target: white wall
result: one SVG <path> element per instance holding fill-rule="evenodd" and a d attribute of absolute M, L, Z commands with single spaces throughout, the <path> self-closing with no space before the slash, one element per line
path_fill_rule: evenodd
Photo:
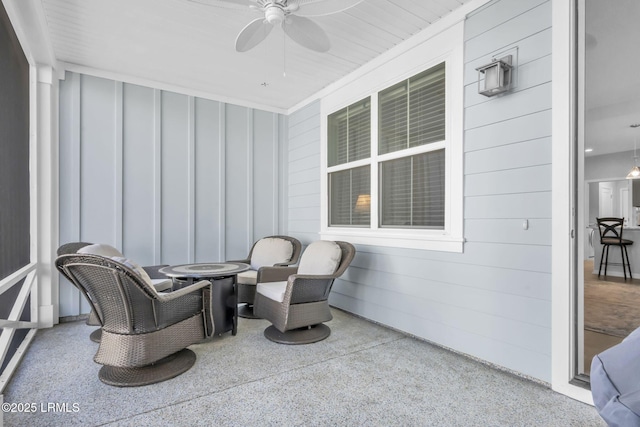
<path fill-rule="evenodd" d="M 244 258 L 256 238 L 281 233 L 283 174 L 281 155 L 285 143 L 286 119 L 281 115 L 155 89 L 69 72 L 60 87 L 60 244 L 75 241 L 101 242 L 116 246 L 128 257 L 143 265 L 213 261 Z M 60 317 L 88 313 L 87 304 L 75 288 L 65 280 L 60 281 Z"/>
<path fill-rule="evenodd" d="M 502 1 L 494 2 L 470 15 L 465 23 L 464 226 L 466 241 L 463 254 L 358 245 L 356 258 L 342 279 L 336 282 L 329 301 L 335 306 L 434 342 L 545 381 L 551 381 L 551 4 L 546 0 Z M 319 102 L 314 102 L 289 117 L 289 232 L 306 243 L 317 239 L 320 228 L 319 155 L 320 127 Z M 489 99 L 477 94 L 477 76 L 475 68 L 490 61 L 492 56 L 518 46 L 517 87 L 508 95 Z M 527 231 L 521 225 L 526 218 L 530 224 Z"/>

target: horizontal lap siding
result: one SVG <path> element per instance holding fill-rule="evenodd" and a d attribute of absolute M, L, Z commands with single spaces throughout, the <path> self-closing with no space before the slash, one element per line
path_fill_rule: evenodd
<path fill-rule="evenodd" d="M 286 232 L 280 226 L 281 191 L 284 177 L 280 175 L 281 156 L 286 142 L 286 122 L 281 115 L 165 91 L 72 73 L 68 73 L 60 88 L 60 243 L 82 240 L 114 245 L 127 256 L 142 265 L 216 261 L 246 257 L 255 238 Z M 60 316 L 73 316 L 88 312 L 88 306 L 73 286 L 62 278 L 60 282 Z"/>
<path fill-rule="evenodd" d="M 320 221 L 320 127 L 319 119 L 320 108 L 320 102 L 316 101 L 289 116 L 288 161 L 288 233 L 297 238 L 305 245 L 319 239 Z"/>
<path fill-rule="evenodd" d="M 470 15 L 465 24 L 464 216 L 465 236 L 464 254 L 358 245 L 356 257 L 344 276 L 335 283 L 330 299 L 332 305 L 434 342 L 545 381 L 551 378 L 551 69 L 551 3 L 538 0 L 513 1 L 502 0 L 491 3 Z M 319 159 L 320 137 L 319 109 L 316 102 L 292 115 L 289 145 L 290 167 L 289 198 L 290 230 L 309 227 L 305 237 L 316 239 L 319 228 Z M 477 67 L 491 61 L 492 55 L 518 47 L 517 87 L 504 96 L 487 98 L 477 93 Z M 314 126 L 310 125 L 311 112 L 315 113 Z M 528 230 L 522 226 L 527 219 Z"/>

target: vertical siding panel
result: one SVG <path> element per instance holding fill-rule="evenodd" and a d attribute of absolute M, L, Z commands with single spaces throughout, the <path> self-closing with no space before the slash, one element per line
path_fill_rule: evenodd
<path fill-rule="evenodd" d="M 219 223 L 220 225 L 219 205 L 221 181 L 219 173 L 220 165 L 224 163 L 224 159 L 219 157 L 220 143 L 220 103 L 201 99 L 196 99 L 195 108 L 195 210 L 195 262 L 217 261 L 223 259 L 220 253 L 218 242 L 220 238 Z"/>
<path fill-rule="evenodd" d="M 114 208 L 115 234 L 114 239 L 116 247 L 123 248 L 123 82 L 115 82 L 114 119 L 115 123 L 114 128 L 115 138 L 114 142 L 115 158 L 115 166 L 114 170 L 115 178 L 115 199 Z"/>
<path fill-rule="evenodd" d="M 155 156 L 154 127 L 155 121 L 154 112 L 155 106 L 154 93 L 152 89 L 139 86 L 126 84 L 124 88 L 123 101 L 123 139 L 127 142 L 123 144 L 123 241 L 122 250 L 125 255 L 142 265 L 150 265 L 155 264 L 154 251 L 155 190 Z"/>
<path fill-rule="evenodd" d="M 160 264 L 162 259 L 162 164 L 162 92 L 157 89 L 153 91 L 153 100 L 154 104 L 153 113 L 153 162 L 154 170 L 153 181 L 154 185 L 153 190 L 153 205 L 154 209 L 153 214 L 154 239 L 153 248 L 154 265 Z"/>
<path fill-rule="evenodd" d="M 80 239 L 91 242 L 100 242 L 116 246 L 115 235 L 116 222 L 113 212 L 116 205 L 116 179 L 115 174 L 116 164 L 115 141 L 116 128 L 115 117 L 115 82 L 95 77 L 83 76 L 81 80 L 82 87 L 81 96 L 80 139 L 81 143 L 80 152 L 81 159 L 80 184 L 81 215 L 80 222 Z"/>
<path fill-rule="evenodd" d="M 195 258 L 195 236 L 196 206 L 195 193 L 196 189 L 195 162 L 195 101 L 194 97 L 188 96 L 187 125 L 187 147 L 188 165 L 187 169 L 188 179 L 187 191 L 188 195 L 188 202 L 187 235 L 188 239 L 187 244 L 187 256 L 188 262 L 194 262 Z"/>
<path fill-rule="evenodd" d="M 220 184 L 219 186 L 218 215 L 220 221 L 218 230 L 219 234 L 219 239 L 218 243 L 220 259 L 230 259 L 227 255 L 226 244 L 227 234 L 226 229 L 227 225 L 226 208 L 226 181 L 227 177 L 226 160 L 227 155 L 226 144 L 227 137 L 226 112 L 226 104 L 221 104 L 219 111 L 219 150 L 218 154 L 219 162 L 218 176 Z"/>
<path fill-rule="evenodd" d="M 189 169 L 189 100 L 188 96 L 166 92 L 162 92 L 161 128 L 162 136 L 162 154 L 161 207 L 162 263 L 173 264 L 187 263 L 190 251 L 189 246 L 189 221 L 190 215 L 189 208 L 190 204 L 189 189 L 190 184 Z"/>
<path fill-rule="evenodd" d="M 248 253 L 249 230 L 247 228 L 248 220 L 247 191 L 249 187 L 246 161 L 248 154 L 247 136 L 248 118 L 246 108 L 232 105 L 226 105 L 226 125 L 225 168 L 226 172 L 225 181 L 225 213 L 226 223 L 225 250 L 227 259 L 236 259 L 245 257 Z"/>
<path fill-rule="evenodd" d="M 275 114 L 257 110 L 254 115 L 253 170 L 253 195 L 253 236 L 255 240 L 265 236 L 277 234 L 278 187 L 277 182 L 278 158 L 277 118 Z"/>

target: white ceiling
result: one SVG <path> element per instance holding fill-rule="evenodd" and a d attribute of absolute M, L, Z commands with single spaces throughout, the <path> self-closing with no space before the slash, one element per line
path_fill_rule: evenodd
<path fill-rule="evenodd" d="M 588 156 L 633 150 L 636 137 L 640 149 L 640 128 L 632 129 L 631 124 L 640 123 L 640 56 L 639 52 L 640 40 L 640 26 L 637 22 L 640 17 L 640 0 L 618 0 L 614 1 L 586 0 L 585 21 L 585 83 L 585 148 L 592 148 L 593 152 L 587 154 Z"/>
<path fill-rule="evenodd" d="M 245 25 L 260 15 L 250 9 L 240 10 L 205 5 L 184 0 L 41 0 L 44 24 L 56 60 L 69 64 L 66 68 L 80 71 L 101 70 L 127 81 L 157 83 L 162 87 L 184 88 L 207 97 L 273 111 L 285 112 L 334 82 L 424 29 L 442 17 L 471 0 L 366 0 L 344 12 L 311 18 L 327 32 L 333 47 L 326 53 L 318 53 L 304 48 L 287 39 L 280 28 L 274 29 L 264 42 L 248 52 L 238 54 L 234 48 L 235 37 Z"/>

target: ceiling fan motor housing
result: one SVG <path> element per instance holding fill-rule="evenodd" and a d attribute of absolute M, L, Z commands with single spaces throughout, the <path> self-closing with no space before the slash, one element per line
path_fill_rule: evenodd
<path fill-rule="evenodd" d="M 285 16 L 285 12 L 279 5 L 275 4 L 270 4 L 272 5 L 266 7 L 264 11 L 265 18 L 270 24 L 275 25 L 281 24 L 284 20 Z"/>

